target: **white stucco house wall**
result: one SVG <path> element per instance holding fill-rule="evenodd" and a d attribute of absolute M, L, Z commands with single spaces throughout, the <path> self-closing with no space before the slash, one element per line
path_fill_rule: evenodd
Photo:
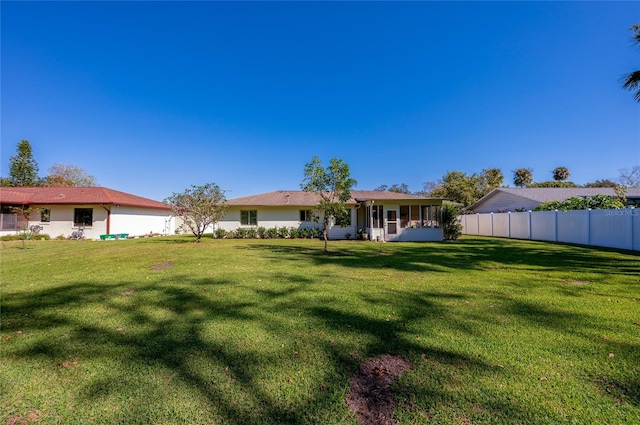
<path fill-rule="evenodd" d="M 328 230 L 329 239 L 345 239 L 348 233 L 353 239 L 360 228 L 370 240 L 389 241 L 436 241 L 444 239 L 440 223 L 441 207 L 443 202 L 442 198 L 426 198 L 413 195 L 382 191 L 370 191 L 352 190 L 347 206 L 350 211 L 350 224 L 344 227 L 332 224 Z M 308 192 L 279 190 L 271 192 L 227 200 L 228 209 L 224 218 L 217 223 L 217 227 L 230 232 L 243 227 L 290 227 L 301 229 L 314 227 L 320 229 L 322 225 L 322 212 L 315 209 L 319 199 L 317 195 Z"/>
<path fill-rule="evenodd" d="M 175 232 L 176 224 L 169 207 L 161 202 L 102 187 L 1 187 L 0 192 L 0 235 L 13 234 L 35 225 L 42 227 L 40 233 L 45 233 L 54 238 L 60 235 L 67 237 L 82 227 L 86 238 L 100 239 L 100 235 L 128 235 L 132 237 L 153 234 L 169 235 Z M 16 211 L 31 208 L 32 212 L 27 217 Z"/>

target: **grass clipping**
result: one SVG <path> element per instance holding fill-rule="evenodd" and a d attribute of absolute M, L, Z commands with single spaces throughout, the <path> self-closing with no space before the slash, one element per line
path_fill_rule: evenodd
<path fill-rule="evenodd" d="M 359 425 L 391 425 L 395 423 L 392 415 L 396 402 L 391 387 L 396 380 L 412 366 L 409 359 L 403 356 L 393 356 L 385 354 L 361 364 L 358 372 L 349 379 L 350 389 L 345 399 L 350 410 L 357 414 Z"/>

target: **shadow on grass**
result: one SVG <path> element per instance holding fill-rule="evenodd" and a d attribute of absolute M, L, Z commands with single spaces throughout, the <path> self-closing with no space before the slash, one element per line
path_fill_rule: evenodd
<path fill-rule="evenodd" d="M 450 242 L 408 243 L 340 242 L 330 243 L 331 256 L 323 253 L 321 245 L 313 246 L 300 244 L 284 245 L 280 243 L 257 242 L 238 247 L 238 249 L 260 250 L 267 256 L 281 260 L 305 260 L 317 265 L 338 265 L 342 267 L 380 269 L 388 268 L 403 271 L 442 272 L 453 270 L 483 270 L 498 267 L 540 271 L 562 270 L 567 272 L 602 271 L 613 274 L 640 275 L 640 260 L 633 252 L 624 252 L 625 256 L 610 256 L 605 254 L 615 251 L 549 243 L 481 238 L 473 238 Z"/>
<path fill-rule="evenodd" d="M 187 275 L 158 276 L 152 283 L 127 281 L 106 285 L 88 281 L 45 289 L 20 292 L 2 300 L 3 334 L 21 332 L 26 338 L 13 346 L 15 340 L 4 344 L 3 352 L 10 360 L 40 360 L 56 368 L 62 362 L 77 359 L 85 365 L 101 365 L 73 391 L 78 404 L 88 405 L 112 398 L 156 403 L 156 410 L 136 408 L 136 403 L 121 403 L 103 416 L 104 422 L 155 423 L 164 414 L 167 423 L 184 421 L 178 408 L 162 410 L 164 400 L 173 405 L 188 404 L 190 400 L 171 401 L 171 394 L 195 395 L 209 403 L 203 417 L 190 416 L 188 422 L 243 424 L 278 423 L 296 424 L 321 423 L 326 419 L 354 422 L 342 400 L 348 381 L 362 360 L 384 354 L 400 354 L 438 369 L 455 368 L 459 374 L 474 374 L 498 381 L 505 371 L 481 358 L 424 343 L 412 330 L 425 321 L 447 320 L 463 336 L 474 332 L 473 326 L 454 316 L 443 301 L 464 300 L 464 295 L 449 293 L 389 291 L 379 296 L 361 295 L 368 306 L 384 305 L 389 295 L 398 315 L 391 321 L 350 305 L 315 297 L 310 303 L 301 296 L 313 293 L 313 279 L 292 273 L 275 273 L 273 277 L 286 283 L 285 287 L 269 288 L 218 278 L 194 279 Z M 539 245 L 526 246 L 522 252 L 514 253 L 511 245 L 481 240 L 472 240 L 454 244 L 380 245 L 378 251 L 351 243 L 334 247 L 341 255 L 322 256 L 322 246 L 290 246 L 262 243 L 245 245 L 242 249 L 258 250 L 274 259 L 357 268 L 390 268 L 398 270 L 445 272 L 452 268 L 483 269 L 488 261 L 541 269 L 563 267 L 578 271 L 594 267 L 622 268 L 626 273 L 640 268 L 623 258 L 614 261 L 584 252 L 572 254 L 570 249 L 548 252 Z M 551 308 L 506 301 L 505 313 L 565 333 L 585 335 L 590 319 Z M 422 404 L 408 408 L 435 410 L 449 406 L 455 398 L 455 385 L 446 377 L 401 384 L 401 397 L 417 397 Z M 550 409 L 537 416 L 548 407 L 530 404 L 496 393 L 487 407 L 496 413 L 509 412 L 511 423 L 562 423 L 564 418 Z M 298 339 L 315 348 L 318 359 L 311 365 L 322 368 L 311 377 L 290 377 L 299 365 L 286 357 L 290 346 L 295 346 Z M 624 380 L 599 376 L 601 386 L 638 405 L 638 386 Z M 260 340 L 262 335 L 283 340 L 282 349 L 259 350 L 250 344 Z M 230 288 L 241 291 L 243 295 L 231 297 L 224 292 Z M 272 370 L 283 376 L 267 377 Z M 154 381 L 156 375 L 163 377 L 163 382 Z M 279 384 L 265 384 L 272 379 Z"/>

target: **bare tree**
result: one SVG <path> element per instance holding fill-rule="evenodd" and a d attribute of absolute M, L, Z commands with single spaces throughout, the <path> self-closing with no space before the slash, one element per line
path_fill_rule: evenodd
<path fill-rule="evenodd" d="M 619 170 L 620 174 L 618 180 L 621 185 L 627 187 L 636 188 L 640 188 L 640 165 L 636 165 L 629 168 L 624 168 Z"/>
<path fill-rule="evenodd" d="M 89 174 L 83 169 L 77 166 L 57 163 L 52 166 L 48 169 L 49 174 L 45 179 L 44 185 L 48 187 L 89 187 L 97 185 L 95 177 Z"/>

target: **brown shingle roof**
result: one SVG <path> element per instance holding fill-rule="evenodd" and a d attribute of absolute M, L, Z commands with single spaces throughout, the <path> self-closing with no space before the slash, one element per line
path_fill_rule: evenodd
<path fill-rule="evenodd" d="M 301 191 L 291 191 L 281 190 L 265 193 L 232 199 L 228 201 L 228 206 L 282 206 L 286 205 L 311 207 L 316 205 L 319 199 L 317 195 L 313 193 Z M 426 198 L 414 195 L 383 191 L 373 191 L 351 190 L 351 199 L 346 203 L 354 205 L 358 202 L 364 200 L 421 200 Z"/>
<path fill-rule="evenodd" d="M 102 187 L 2 187 L 0 190 L 0 203 L 4 204 L 23 205 L 53 205 L 72 204 L 76 205 L 89 204 L 111 204 L 125 206 L 167 210 L 170 208 L 164 203 L 130 194 Z"/>

